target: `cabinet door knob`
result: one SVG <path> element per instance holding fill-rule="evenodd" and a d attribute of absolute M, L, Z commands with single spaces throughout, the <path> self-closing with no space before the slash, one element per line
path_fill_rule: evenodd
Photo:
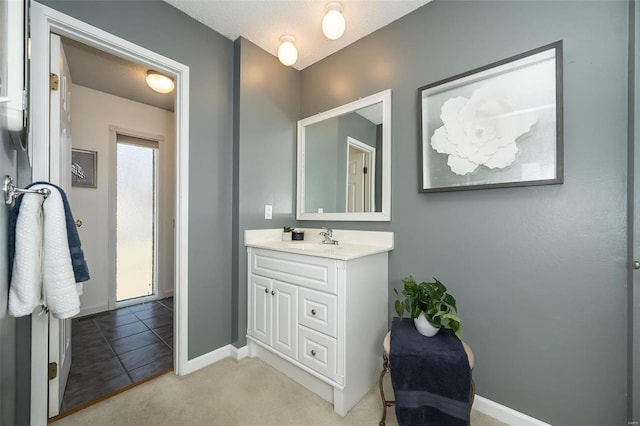
<path fill-rule="evenodd" d="M 311 310 L 311 314 L 315 316 L 316 315 L 316 311 L 317 310 L 313 309 Z"/>
<path fill-rule="evenodd" d="M 311 353 L 312 356 L 315 356 L 316 355 L 316 351 L 314 350 L 312 350 Z"/>
<path fill-rule="evenodd" d="M 265 293 L 269 293 L 269 291 L 266 287 L 265 289 Z"/>
<path fill-rule="evenodd" d="M 275 291 L 272 290 L 271 293 L 271 295 L 275 295 Z"/>

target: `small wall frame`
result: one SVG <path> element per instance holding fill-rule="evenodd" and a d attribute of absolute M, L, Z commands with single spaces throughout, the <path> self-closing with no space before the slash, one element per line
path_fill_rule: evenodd
<path fill-rule="evenodd" d="M 76 187 L 97 188 L 97 152 L 93 151 L 77 149 L 72 149 L 72 163 L 71 167 L 72 181 L 72 186 Z"/>
<path fill-rule="evenodd" d="M 563 183 L 563 114 L 562 91 L 562 41 L 554 43 L 418 88 L 420 137 L 419 192 L 436 192 L 537 185 L 558 184 Z"/>

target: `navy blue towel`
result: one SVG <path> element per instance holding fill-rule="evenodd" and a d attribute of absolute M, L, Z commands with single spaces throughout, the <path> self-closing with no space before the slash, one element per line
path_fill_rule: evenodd
<path fill-rule="evenodd" d="M 28 184 L 27 188 L 37 184 L 45 184 L 53 186 L 60 192 L 64 206 L 68 242 L 73 270 L 76 283 L 87 282 L 90 278 L 88 267 L 81 247 L 81 243 L 72 214 L 66 194 L 61 188 L 48 182 L 39 181 Z M 16 201 L 10 213 L 9 222 L 9 274 L 10 272 L 9 280 L 11 280 L 11 274 L 15 250 L 15 235 L 17 220 L 23 196 L 19 196 Z"/>
<path fill-rule="evenodd" d="M 461 342 L 451 330 L 442 328 L 434 337 L 425 337 L 417 332 L 412 319 L 394 318 L 392 324 L 390 350 L 390 369 L 396 404 L 396 416 L 400 426 L 435 425 L 439 426 L 450 425 L 470 425 L 469 412 L 471 373 L 468 359 Z"/>

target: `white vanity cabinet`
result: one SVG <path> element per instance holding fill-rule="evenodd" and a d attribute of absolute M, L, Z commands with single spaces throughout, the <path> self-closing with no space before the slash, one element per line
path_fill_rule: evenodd
<path fill-rule="evenodd" d="M 387 331 L 388 301 L 388 249 L 364 255 L 355 255 L 346 247 L 328 249 L 323 252 L 306 254 L 280 250 L 281 242 L 275 249 L 261 248 L 248 244 L 248 322 L 247 337 L 250 356 L 257 356 L 334 404 L 335 412 L 344 416 L 375 384 L 381 368 L 382 339 Z"/>

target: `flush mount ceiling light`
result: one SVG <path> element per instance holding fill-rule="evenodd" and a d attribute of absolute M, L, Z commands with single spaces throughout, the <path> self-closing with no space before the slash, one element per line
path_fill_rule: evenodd
<path fill-rule="evenodd" d="M 146 82 L 151 89 L 159 93 L 163 93 L 164 94 L 172 92 L 174 89 L 174 82 L 173 78 L 169 77 L 158 72 L 153 70 L 147 71 Z"/>
<path fill-rule="evenodd" d="M 342 14 L 342 6 L 340 2 L 330 2 L 325 6 L 326 13 L 322 21 L 322 29 L 325 36 L 331 40 L 335 40 L 341 37 L 345 30 L 346 24 L 344 16 Z"/>
<path fill-rule="evenodd" d="M 295 44 L 295 40 L 293 36 L 285 35 L 279 38 L 281 43 L 278 49 L 278 57 L 281 63 L 286 66 L 290 66 L 294 64 L 297 60 L 298 56 L 298 52 Z"/>

